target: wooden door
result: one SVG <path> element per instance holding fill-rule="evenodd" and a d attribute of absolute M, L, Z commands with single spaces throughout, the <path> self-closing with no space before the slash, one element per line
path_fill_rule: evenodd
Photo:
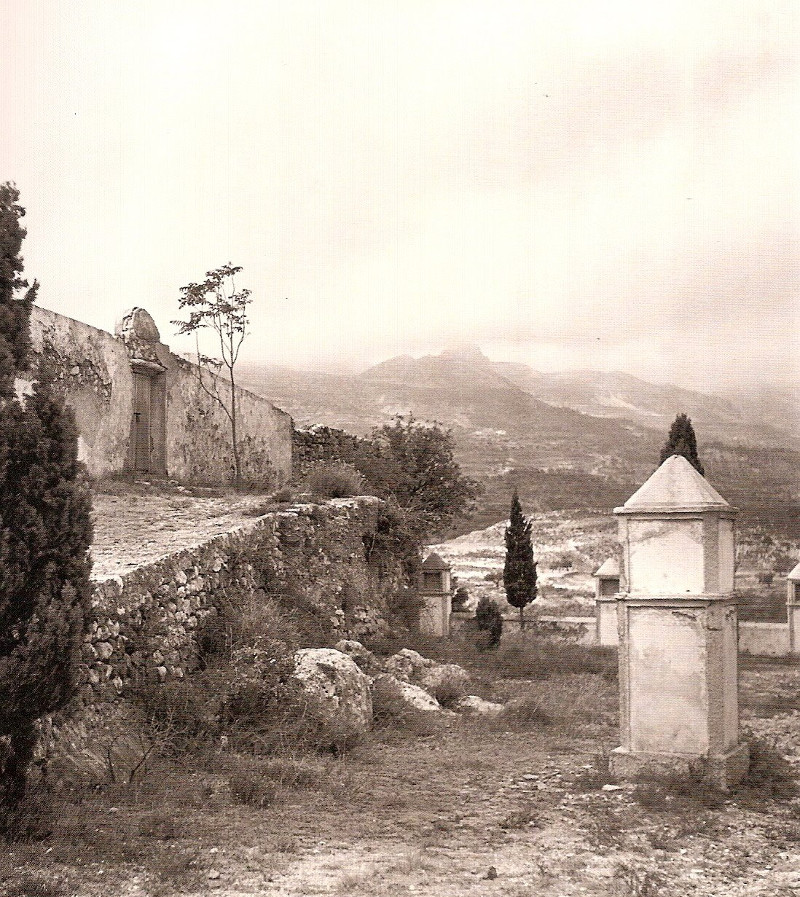
<path fill-rule="evenodd" d="M 133 373 L 134 389 L 133 418 L 132 431 L 134 466 L 134 471 L 149 472 L 151 468 L 151 451 L 152 447 L 151 434 L 151 377 L 145 374 Z"/>

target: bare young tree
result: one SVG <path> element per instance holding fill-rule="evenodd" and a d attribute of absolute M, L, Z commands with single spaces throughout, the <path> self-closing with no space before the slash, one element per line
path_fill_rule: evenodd
<path fill-rule="evenodd" d="M 200 388 L 222 408 L 230 423 L 234 473 L 234 485 L 238 487 L 242 479 L 237 430 L 237 411 L 235 369 L 241 346 L 247 334 L 249 322 L 247 307 L 251 301 L 251 290 L 244 288 L 236 290 L 236 277 L 243 268 L 229 263 L 206 273 L 204 282 L 187 284 L 180 289 L 179 310 L 188 309 L 188 320 L 173 321 L 180 334 L 194 334 L 197 348 L 197 374 Z M 217 335 L 221 358 L 200 353 L 199 331 L 207 327 Z M 227 400 L 219 390 L 219 378 L 224 368 L 230 387 L 230 396 Z"/>

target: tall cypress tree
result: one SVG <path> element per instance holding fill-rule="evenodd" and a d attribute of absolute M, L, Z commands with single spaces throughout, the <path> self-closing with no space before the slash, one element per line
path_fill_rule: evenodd
<path fill-rule="evenodd" d="M 704 475 L 704 468 L 698 456 L 696 437 L 690 418 L 684 413 L 679 413 L 671 425 L 667 441 L 661 451 L 660 463 L 664 462 L 670 456 L 676 454 L 681 455 L 687 459 L 701 475 Z"/>
<path fill-rule="evenodd" d="M 0 187 L 0 415 L 0 734 L 6 741 L 0 744 L 0 827 L 7 831 L 14 826 L 14 813 L 25 793 L 29 766 L 37 740 L 37 720 L 64 707 L 74 694 L 82 641 L 90 606 L 90 560 L 88 552 L 92 534 L 90 493 L 82 467 L 77 460 L 77 434 L 72 413 L 65 408 L 43 375 L 28 398 L 20 402 L 14 392 L 14 375 L 29 370 L 28 322 L 36 285 L 18 299 L 17 293 L 28 286 L 21 276 L 23 268 L 20 250 L 25 233 L 18 223 L 25 211 L 18 205 L 18 191 L 10 184 Z"/>
<path fill-rule="evenodd" d="M 508 603 L 520 610 L 520 629 L 524 629 L 524 608 L 537 597 L 537 567 L 534 557 L 531 536 L 532 523 L 523 514 L 516 489 L 512 496 L 509 524 L 505 532 L 506 554 L 503 575 L 503 580 Z"/>
<path fill-rule="evenodd" d="M 18 203 L 19 193 L 16 187 L 10 183 L 0 184 L 0 398 L 12 394 L 15 374 L 24 368 L 29 349 L 29 315 L 38 287 L 36 282 L 31 286 L 22 278 L 23 260 L 20 251 L 26 231 L 19 222 L 26 212 Z M 19 296 L 21 289 L 27 289 L 23 296 Z"/>

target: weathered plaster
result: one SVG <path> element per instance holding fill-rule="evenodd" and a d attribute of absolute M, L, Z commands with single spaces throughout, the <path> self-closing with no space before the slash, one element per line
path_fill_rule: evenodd
<path fill-rule="evenodd" d="M 738 744 L 737 619 L 733 595 L 734 511 L 683 458 L 674 455 L 620 508 L 616 509 L 623 552 L 623 581 L 628 584 L 617 603 L 620 644 L 620 747 L 611 755 L 614 773 L 624 778 L 671 764 L 682 768 L 702 762 L 706 776 L 725 787 L 738 781 L 747 770 L 747 746 Z"/>
<path fill-rule="evenodd" d="M 134 396 L 133 368 L 157 374 L 156 387 L 165 393 L 163 456 L 154 456 L 154 470 L 186 482 L 213 484 L 231 482 L 233 465 L 228 418 L 222 409 L 198 386 L 197 367 L 175 355 L 161 342 L 151 318 L 140 309 L 127 314 L 120 325 L 120 337 L 36 306 L 31 315 L 31 335 L 35 355 L 50 360 L 67 404 L 74 409 L 78 428 L 80 456 L 92 476 L 101 477 L 132 468 L 131 438 Z M 269 488 L 282 484 L 291 477 L 292 425 L 290 416 L 262 398 L 238 387 L 236 392 L 239 409 L 239 441 L 244 481 Z M 223 399 L 230 400 L 230 385 L 221 381 L 217 382 Z"/>

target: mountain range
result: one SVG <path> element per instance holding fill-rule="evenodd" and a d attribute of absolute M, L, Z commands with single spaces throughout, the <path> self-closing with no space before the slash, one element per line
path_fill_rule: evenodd
<path fill-rule="evenodd" d="M 298 426 L 324 423 L 362 436 L 399 414 L 413 414 L 417 419 L 436 420 L 452 430 L 461 466 L 485 487 L 478 523 L 492 522 L 505 515 L 509 491 L 517 485 L 522 496 L 544 511 L 576 503 L 605 509 L 624 498 L 654 470 L 671 421 L 680 411 L 691 416 L 709 479 L 731 500 L 752 508 L 800 501 L 800 409 L 791 390 L 774 387 L 749 392 L 732 390 L 725 395 L 706 394 L 675 386 L 653 384 L 624 373 L 587 371 L 543 373 L 523 364 L 491 361 L 477 347 L 471 346 L 419 358 L 403 355 L 384 361 L 354 376 L 304 372 L 268 365 L 240 365 L 239 384 L 267 398 L 291 414 Z"/>

